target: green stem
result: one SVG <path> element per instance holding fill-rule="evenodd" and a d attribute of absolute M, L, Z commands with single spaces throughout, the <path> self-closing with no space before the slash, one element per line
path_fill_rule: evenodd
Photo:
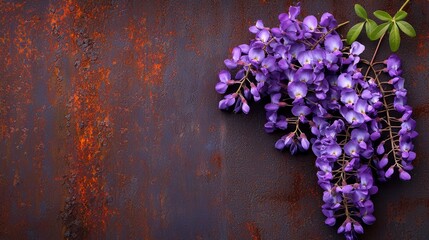
<path fill-rule="evenodd" d="M 398 12 L 403 10 L 403 8 L 407 5 L 410 0 L 406 0 L 406 1 L 401 7 L 398 11 Z"/>
<path fill-rule="evenodd" d="M 312 50 L 323 40 L 324 40 L 326 36 L 333 32 L 335 30 L 339 28 L 344 25 L 348 24 L 351 21 L 347 21 L 345 22 L 344 22 L 338 25 L 337 27 L 333 28 L 323 35 L 323 36 L 318 39 L 316 43 L 314 43 L 311 49 Z"/>
<path fill-rule="evenodd" d="M 299 128 L 299 118 L 298 118 L 295 123 L 296 126 L 294 132 L 293 132 L 295 135 L 298 130 L 301 132 L 301 130 Z"/>
<path fill-rule="evenodd" d="M 240 80 L 240 84 L 239 87 L 235 93 L 238 94 L 240 91 L 243 85 L 247 78 L 250 71 L 250 65 L 246 72 L 245 76 Z"/>
<path fill-rule="evenodd" d="M 375 58 L 379 49 L 381 43 L 386 33 L 386 31 L 380 38 L 374 53 L 370 63 L 369 62 L 370 67 L 368 68 L 366 72 L 364 80 L 365 78 L 366 80 L 367 75 L 368 75 L 370 68 L 371 67 L 373 66 Z M 410 1 L 411 0 L 406 0 L 403 5 L 402 5 L 398 11 L 398 12 L 403 10 L 403 9 Z"/>
<path fill-rule="evenodd" d="M 339 29 L 338 28 L 349 23 L 349 21 L 345 21 L 347 22 L 344 22 L 338 25 L 335 29 Z M 410 0 L 408 0 L 408 1 L 409 1 Z"/>
<path fill-rule="evenodd" d="M 378 43 L 371 60 L 369 64 L 369 66 L 365 74 L 364 79 L 365 81 L 370 70 L 373 65 L 375 58 L 377 54 L 382 41 L 385 35 L 385 32 L 380 38 Z"/>

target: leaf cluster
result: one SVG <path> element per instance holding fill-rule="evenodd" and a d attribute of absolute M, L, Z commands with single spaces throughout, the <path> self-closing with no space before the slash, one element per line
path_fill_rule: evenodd
<path fill-rule="evenodd" d="M 363 28 L 365 27 L 366 34 L 370 40 L 374 41 L 379 39 L 386 34 L 389 34 L 389 44 L 392 51 L 395 52 L 397 51 L 400 45 L 401 38 L 400 37 L 400 31 L 411 37 L 415 37 L 416 33 L 412 25 L 404 20 L 407 16 L 407 12 L 400 10 L 392 17 L 390 14 L 384 11 L 380 10 L 375 11 L 373 14 L 376 18 L 383 22 L 379 24 L 373 20 L 369 18 L 367 13 L 365 9 L 359 4 L 355 4 L 354 8 L 355 12 L 358 16 L 364 20 L 364 21 L 358 23 L 351 27 L 347 34 L 347 41 L 350 45 L 354 41 L 355 41 L 362 31 Z"/>

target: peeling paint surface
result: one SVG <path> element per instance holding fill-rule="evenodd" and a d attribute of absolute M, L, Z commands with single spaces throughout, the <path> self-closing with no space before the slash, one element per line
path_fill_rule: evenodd
<path fill-rule="evenodd" d="M 316 170 L 311 153 L 292 157 L 273 148 L 276 137 L 264 133 L 263 105 L 256 105 L 248 116 L 225 113 L 217 110 L 217 103 L 221 98 L 214 90 L 218 72 L 234 46 L 246 42 L 253 36 L 246 29 L 260 18 L 269 26 L 277 25 L 277 15 L 286 10 L 292 1 L 221 1 L 215 0 L 193 1 L 86 1 L 80 0 L 0 1 L 0 239 L 297 239 L 342 239 L 333 228 L 326 226 L 320 209 L 322 191 L 317 184 Z M 412 182 L 404 183 L 395 180 L 380 186 L 380 192 L 374 198 L 377 222 L 367 228 L 363 239 L 427 239 L 429 235 L 429 167 L 427 142 L 429 145 L 429 71 L 429 1 L 415 0 L 405 9 L 409 12 L 408 21 L 414 25 L 418 34 L 415 39 L 403 38 L 398 54 L 405 60 L 403 65 L 410 105 L 414 107 L 420 135 L 416 142 L 417 157 Z M 341 22 L 348 20 L 357 22 L 351 2 L 321 1 L 301 1 L 303 15 L 313 14 L 319 16 L 328 10 Z M 379 8 L 392 12 L 400 7 L 401 1 L 360 1 L 371 12 Z M 387 57 L 388 47 L 386 43 L 381 49 L 380 57 Z M 377 44 L 362 39 L 369 50 Z"/>

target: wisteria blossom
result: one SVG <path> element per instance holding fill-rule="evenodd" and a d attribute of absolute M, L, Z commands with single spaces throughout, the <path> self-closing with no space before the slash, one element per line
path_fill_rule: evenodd
<path fill-rule="evenodd" d="M 413 140 L 418 134 L 415 130 L 416 122 L 411 118 L 412 109 L 407 103 L 407 93 L 401 67 L 401 61 L 397 55 L 392 55 L 382 63 L 382 69 L 369 68 L 367 63 L 360 56 L 365 49 L 364 45 L 355 41 L 349 46 L 343 42 L 342 37 L 336 30 L 340 25 L 331 13 L 323 13 L 319 20 L 311 14 L 299 21 L 300 5 L 290 7 L 289 12 L 280 14 L 278 27 L 269 28 L 260 19 L 248 30 L 256 36 L 247 44 L 243 44 L 233 48 L 231 58 L 224 60 L 227 69 L 219 72 L 219 81 L 216 85 L 216 91 L 225 96 L 219 103 L 219 109 L 248 113 L 251 109 L 250 103 L 265 100 L 266 121 L 264 128 L 267 133 L 279 131 L 285 134 L 273 144 L 278 150 L 288 150 L 293 154 L 311 149 L 316 158 L 318 183 L 323 190 L 323 198 L 322 212 L 326 217 L 325 224 L 337 227 L 337 232 L 343 234 L 348 239 L 355 239 L 364 232 L 363 224 L 370 225 L 375 222 L 374 207 L 371 197 L 378 192 L 377 181 L 385 181 L 395 175 L 404 180 L 410 180 L 413 161 L 416 157 Z M 365 73 L 362 69 L 369 69 Z"/>

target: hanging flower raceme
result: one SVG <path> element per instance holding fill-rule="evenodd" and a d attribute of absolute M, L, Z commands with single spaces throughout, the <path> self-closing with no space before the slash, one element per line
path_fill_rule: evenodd
<path fill-rule="evenodd" d="M 293 154 L 311 149 L 316 157 L 318 183 L 323 190 L 323 202 L 322 211 L 326 218 L 325 224 L 338 227 L 338 233 L 343 233 L 347 239 L 355 239 L 356 235 L 364 232 L 362 223 L 369 225 L 375 222 L 374 207 L 371 196 L 377 193 L 376 179 L 384 181 L 397 172 L 401 180 L 409 180 L 412 163 L 416 156 L 412 141 L 417 135 L 415 128 L 416 123 L 411 117 L 412 109 L 407 103 L 406 92 L 399 56 L 393 55 L 383 62 L 383 68 L 376 70 L 373 64 L 361 59 L 360 54 L 365 50 L 365 46 L 358 42 L 353 42 L 350 46 L 344 43 L 336 29 L 340 26 L 332 14 L 324 13 L 319 20 L 311 15 L 299 21 L 300 5 L 290 7 L 289 12 L 279 15 L 279 26 L 272 28 L 266 27 L 260 19 L 248 29 L 256 36 L 247 44 L 242 44 L 232 49 L 232 58 L 224 60 L 227 70 L 219 71 L 219 81 L 216 86 L 216 91 L 225 96 L 219 103 L 219 109 L 248 113 L 250 109 L 249 103 L 267 99 L 265 129 L 268 134 L 277 131 L 286 133 L 275 142 L 275 147 L 280 150 L 288 149 Z M 368 71 L 364 75 L 362 69 L 366 67 Z"/>

